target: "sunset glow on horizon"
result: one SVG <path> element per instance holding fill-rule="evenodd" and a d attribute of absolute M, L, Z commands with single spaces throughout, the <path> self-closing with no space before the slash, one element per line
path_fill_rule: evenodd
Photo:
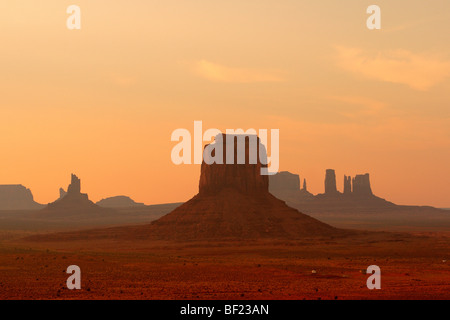
<path fill-rule="evenodd" d="M 322 193 L 326 168 L 336 169 L 338 190 L 342 191 L 343 176 L 370 173 L 373 193 L 397 204 L 450 207 L 450 1 L 436 0 L 431 7 L 426 1 L 375 1 L 382 9 L 382 30 L 368 30 L 366 8 L 373 3 L 350 0 L 343 3 L 334 0 L 311 1 L 205 1 L 48 0 L 44 1 L 17 0 L 0 2 L 1 71 L 0 76 L 0 117 L 1 149 L 0 184 L 21 184 L 32 190 L 36 202 L 49 203 L 59 198 L 59 187 L 67 188 L 72 172 L 81 179 L 82 189 L 94 202 L 110 196 L 125 195 L 138 202 L 153 204 L 186 201 L 198 191 L 199 165 L 173 165 L 170 156 L 175 143 L 169 140 L 174 129 L 185 128 L 193 132 L 193 121 L 203 121 L 203 129 L 280 129 L 280 171 L 290 171 L 306 179 L 311 193 Z M 82 30 L 68 30 L 66 8 L 72 4 L 81 6 Z"/>

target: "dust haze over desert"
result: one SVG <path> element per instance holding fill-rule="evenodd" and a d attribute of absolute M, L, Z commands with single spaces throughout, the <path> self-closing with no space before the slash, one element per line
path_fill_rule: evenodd
<path fill-rule="evenodd" d="M 438 0 L 427 6 L 423 1 L 377 1 L 383 22 L 377 31 L 366 28 L 367 6 L 353 0 L 343 5 L 335 1 L 275 1 L 245 2 L 234 0 L 221 3 L 215 1 L 113 2 L 78 0 L 82 25 L 69 29 L 67 4 L 52 0 L 39 4 L 29 1 L 0 3 L 0 27 L 2 34 L 0 121 L 2 154 L 0 172 L 0 299 L 169 299 L 184 300 L 449 299 L 450 295 L 450 208 L 450 143 L 450 45 L 447 34 L 450 9 L 448 1 Z M 80 267 L 82 275 L 81 290 L 68 290 L 66 268 L 72 264 Z M 381 268 L 382 289 L 371 290 L 366 284 L 369 265 Z"/>

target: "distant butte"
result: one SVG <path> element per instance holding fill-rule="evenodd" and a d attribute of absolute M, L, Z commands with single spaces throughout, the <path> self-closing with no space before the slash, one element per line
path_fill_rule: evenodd
<path fill-rule="evenodd" d="M 143 203 L 138 203 L 131 199 L 130 197 L 126 196 L 115 196 L 113 197 L 109 197 L 101 200 L 96 203 L 98 206 L 108 208 L 118 208 L 137 207 L 141 207 L 146 205 Z"/>
<path fill-rule="evenodd" d="M 199 193 L 190 200 L 172 212 L 146 227 L 138 228 L 133 231 L 135 236 L 147 237 L 151 236 L 159 239 L 176 240 L 207 240 L 230 239 L 265 239 L 269 238 L 288 239 L 300 239 L 306 237 L 327 237 L 346 233 L 345 231 L 337 229 L 299 212 L 286 204 L 269 193 L 268 182 L 268 176 L 262 175 L 260 170 L 263 166 L 259 160 L 256 164 L 220 164 L 210 164 L 202 163 L 199 189 Z M 216 137 L 216 143 L 223 143 L 223 150 L 227 150 L 226 145 L 226 135 Z M 292 186 L 299 187 L 299 182 L 296 177 L 288 176 L 289 182 Z M 251 152 L 248 137 L 244 148 L 247 155 Z M 264 148 L 258 137 L 257 148 Z M 236 144 L 234 156 L 236 157 Z M 224 151 L 224 163 L 226 156 Z"/>
<path fill-rule="evenodd" d="M 371 188 L 369 174 L 359 174 L 354 177 L 344 175 L 343 184 L 343 193 L 338 191 L 336 183 L 336 175 L 334 169 L 327 169 L 325 174 L 324 193 L 315 195 L 311 194 L 299 189 L 296 185 L 292 185 L 290 176 L 294 174 L 287 172 L 281 172 L 269 178 L 270 192 L 278 198 L 284 200 L 291 206 L 310 213 L 315 212 L 346 212 L 350 210 L 358 210 L 364 213 L 364 209 L 369 210 L 384 210 L 387 208 L 394 208 L 396 205 L 392 203 L 374 195 Z"/>
<path fill-rule="evenodd" d="M 325 194 L 329 195 L 333 195 L 337 194 L 336 179 L 335 170 L 331 169 L 327 169 L 326 171 L 325 182 Z"/>
<path fill-rule="evenodd" d="M 81 193 L 81 181 L 75 174 L 71 174 L 71 182 L 68 187 L 66 193 L 61 187 L 60 192 L 60 198 L 54 202 L 47 205 L 42 211 L 47 212 L 57 212 L 62 214 L 73 213 L 83 213 L 102 212 L 106 210 L 100 207 L 89 200 L 88 195 Z"/>
<path fill-rule="evenodd" d="M 34 199 L 31 190 L 27 188 L 22 185 L 0 185 L 0 210 L 35 210 L 43 208 L 44 206 L 34 201 Z"/>

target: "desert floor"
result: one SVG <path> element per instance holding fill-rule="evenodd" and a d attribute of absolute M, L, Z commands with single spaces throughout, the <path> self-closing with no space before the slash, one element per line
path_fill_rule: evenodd
<path fill-rule="evenodd" d="M 356 237 L 336 239 L 314 239 L 285 242 L 278 241 L 203 243 L 171 243 L 167 242 L 103 240 L 55 242 L 31 242 L 20 239 L 30 233 L 3 231 L 0 235 L 0 299 L 340 299 L 450 299 L 450 237 L 444 233 L 412 234 L 398 233 L 362 233 Z M 66 286 L 68 265 L 78 265 L 81 269 L 82 289 L 70 291 Z M 369 290 L 366 285 L 367 276 L 364 270 L 371 265 L 378 265 L 381 269 L 381 290 Z"/>

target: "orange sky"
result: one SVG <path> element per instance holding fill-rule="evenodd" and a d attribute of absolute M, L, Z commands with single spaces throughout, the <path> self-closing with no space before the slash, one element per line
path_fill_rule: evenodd
<path fill-rule="evenodd" d="M 164 1 L 48 0 L 44 1 L 17 0 L 0 2 L 0 139 L 1 147 L 0 184 L 22 184 L 31 189 L 37 202 L 46 203 L 57 199 L 60 186 L 66 188 L 72 172 L 82 178 L 82 191 L 89 193 L 91 200 L 123 194 L 148 204 L 188 200 L 197 190 L 200 167 L 196 165 L 175 166 L 170 160 L 170 152 L 175 143 L 170 141 L 171 132 L 179 127 L 193 130 L 193 120 L 202 120 L 204 128 L 280 129 L 280 169 L 298 173 L 307 178 L 310 192 L 322 192 L 325 169 L 336 168 L 338 188 L 342 190 L 343 175 L 370 172 L 373 191 L 378 195 L 400 204 L 414 204 L 450 207 L 450 4 L 449 0 L 421 1 L 376 1 L 382 12 L 382 30 L 372 32 L 366 28 L 366 9 L 372 2 L 346 0 L 344 5 L 334 0 L 308 1 L 292 0 Z M 80 5 L 82 14 L 82 30 L 66 29 L 66 8 L 72 4 Z"/>

